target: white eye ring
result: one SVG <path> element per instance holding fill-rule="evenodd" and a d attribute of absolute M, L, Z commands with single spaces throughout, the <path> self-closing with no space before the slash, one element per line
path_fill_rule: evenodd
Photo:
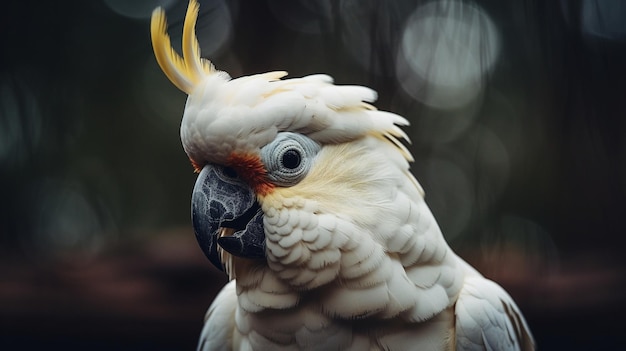
<path fill-rule="evenodd" d="M 277 185 L 286 187 L 295 185 L 305 177 L 311 167 L 312 161 L 321 147 L 318 143 L 307 137 L 301 134 L 286 132 L 281 132 L 272 142 L 261 149 L 261 159 L 265 166 L 269 180 Z"/>

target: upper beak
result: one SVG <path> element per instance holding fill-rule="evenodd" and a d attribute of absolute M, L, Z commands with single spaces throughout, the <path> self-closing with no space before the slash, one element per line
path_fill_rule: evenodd
<path fill-rule="evenodd" d="M 232 175 L 227 175 L 223 167 L 211 164 L 204 166 L 197 179 L 193 190 L 192 201 L 192 221 L 197 240 L 205 254 L 216 267 L 223 270 L 223 264 L 220 260 L 217 245 L 233 255 L 245 258 L 254 259 L 265 258 L 265 237 L 263 225 L 263 214 L 252 190 L 247 184 L 240 179 Z M 233 235 L 222 236 L 225 232 Z"/>

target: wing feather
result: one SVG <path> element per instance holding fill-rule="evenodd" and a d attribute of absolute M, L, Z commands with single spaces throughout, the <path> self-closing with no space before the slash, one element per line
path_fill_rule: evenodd
<path fill-rule="evenodd" d="M 237 306 L 237 298 L 235 282 L 234 279 L 224 287 L 217 296 L 209 308 L 205 317 L 205 323 L 202 329 L 197 349 L 199 351 L 207 351 L 220 350 L 225 351 L 233 349 L 233 338 L 235 330 L 235 314 Z"/>
<path fill-rule="evenodd" d="M 534 341 L 527 325 L 520 311 L 511 298 L 499 285 L 480 276 L 470 276 L 466 280 L 455 307 L 456 321 L 456 350 L 490 350 L 519 351 L 534 350 Z"/>

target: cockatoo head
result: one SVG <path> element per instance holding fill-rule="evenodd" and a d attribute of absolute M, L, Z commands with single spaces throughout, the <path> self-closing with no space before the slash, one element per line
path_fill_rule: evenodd
<path fill-rule="evenodd" d="M 216 266 L 222 268 L 225 252 L 243 259 L 267 259 L 266 235 L 271 222 L 286 208 L 312 206 L 311 212 L 317 215 L 332 211 L 341 216 L 340 206 L 346 206 L 345 212 L 358 212 L 356 216 L 364 217 L 368 214 L 356 210 L 359 205 L 346 197 L 359 183 L 367 181 L 367 174 L 384 173 L 390 158 L 407 174 L 408 166 L 403 166 L 411 156 L 398 140 L 407 138 L 398 125 L 407 125 L 406 119 L 391 113 L 379 111 L 367 103 L 376 100 L 376 93 L 368 88 L 357 86 L 335 86 L 328 75 L 316 75 L 293 79 L 282 79 L 287 72 L 273 72 L 232 79 L 227 73 L 216 70 L 208 60 L 201 58 L 195 28 L 199 6 L 196 0 L 191 0 L 184 22 L 181 57 L 171 48 L 164 12 L 160 8 L 153 12 L 151 27 L 152 43 L 158 63 L 171 81 L 188 95 L 180 130 L 183 147 L 199 175 L 192 196 L 192 219 L 197 238 L 205 253 Z M 362 146 L 352 149 L 340 146 L 368 137 L 388 146 L 387 153 L 372 166 L 362 160 L 336 159 L 336 155 L 359 157 Z M 360 196 L 361 201 L 368 201 L 368 196 Z"/>

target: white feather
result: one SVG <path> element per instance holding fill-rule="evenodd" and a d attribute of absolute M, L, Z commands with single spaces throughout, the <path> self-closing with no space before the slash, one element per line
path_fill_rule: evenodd
<path fill-rule="evenodd" d="M 408 125 L 407 120 L 392 113 L 374 110 L 363 102 L 372 102 L 377 98 L 374 90 L 359 86 L 336 86 L 325 76 L 318 76 L 281 80 L 277 80 L 278 74 L 262 74 L 232 79 L 224 74 L 212 74 L 203 79 L 189 96 L 181 125 L 181 138 L 185 150 L 190 158 L 198 162 L 224 163 L 233 151 L 253 153 L 273 139 L 279 131 L 290 131 L 302 133 L 321 143 L 338 143 L 357 139 L 369 134 L 386 135 L 408 140 L 408 136 L 395 125 Z M 411 157 L 405 147 L 397 143 L 404 156 Z"/>
<path fill-rule="evenodd" d="M 448 248 L 435 220 L 414 183 L 404 172 L 408 169 L 408 161 L 398 153 L 390 154 L 395 148 L 382 138 L 370 136 L 349 143 L 323 147 L 316 160 L 316 165 L 302 182 L 289 188 L 279 188 L 259 198 L 265 213 L 267 263 L 260 262 L 246 273 L 238 268 L 238 307 L 246 312 L 246 321 L 254 333 L 240 333 L 241 346 L 276 348 L 331 347 L 331 340 L 346 349 L 358 346 L 367 349 L 391 349 L 413 344 L 446 349 L 488 341 L 492 330 L 488 324 L 470 324 L 466 316 L 483 316 L 490 321 L 495 314 L 486 312 L 492 304 L 474 303 L 474 296 L 481 292 L 464 282 L 478 274 Z M 317 332 L 313 332 L 302 326 L 305 312 L 331 323 Z M 501 330 L 510 334 L 512 330 L 523 330 L 524 323 L 520 313 L 518 322 Z M 465 329 L 450 332 L 455 317 Z M 517 315 L 517 309 L 509 299 L 506 305 L 510 314 Z M 351 328 L 350 320 L 359 319 L 359 330 Z M 294 323 L 293 328 L 281 326 Z M 461 315 L 454 317 L 454 311 Z"/>
<path fill-rule="evenodd" d="M 209 351 L 218 350 L 227 351 L 233 349 L 232 340 L 232 335 L 235 328 L 235 311 L 237 307 L 237 296 L 235 292 L 235 282 L 231 281 L 223 288 L 214 300 L 205 317 L 205 323 L 201 333 L 198 348 L 199 351 Z"/>
<path fill-rule="evenodd" d="M 508 294 L 497 284 L 478 275 L 472 275 L 466 279 L 465 283 L 457 302 L 455 310 L 456 320 L 456 338 L 457 350 L 501 350 L 505 351 L 534 350 L 534 341 L 525 322 L 518 308 Z"/>

